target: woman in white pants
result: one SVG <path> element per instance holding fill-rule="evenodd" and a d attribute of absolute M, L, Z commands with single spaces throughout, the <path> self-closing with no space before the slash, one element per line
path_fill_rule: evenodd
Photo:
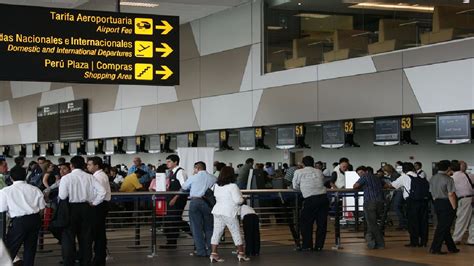
<path fill-rule="evenodd" d="M 238 211 L 243 201 L 242 195 L 239 188 L 235 183 L 235 177 L 233 168 L 227 166 L 222 168 L 216 184 L 214 187 L 214 195 L 216 199 L 216 203 L 212 211 L 214 218 L 214 225 L 213 234 L 211 239 L 212 251 L 210 258 L 210 262 L 223 262 L 224 260 L 220 258 L 217 252 L 219 241 L 226 227 L 229 229 L 235 245 L 237 246 L 238 252 L 238 261 L 247 261 L 250 259 L 245 256 L 239 223 L 237 216 Z"/>

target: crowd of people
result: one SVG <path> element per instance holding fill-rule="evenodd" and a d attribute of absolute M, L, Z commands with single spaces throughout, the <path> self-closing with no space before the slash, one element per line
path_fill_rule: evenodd
<path fill-rule="evenodd" d="M 397 162 L 395 167 L 388 164 L 377 170 L 367 166 L 360 166 L 355 169 L 360 178 L 352 187 L 347 187 L 345 174 L 355 170 L 347 158 L 342 158 L 328 170 L 321 161 L 315 162 L 311 156 L 304 157 L 298 165 L 283 165 L 276 170 L 272 163 L 258 164 L 251 157 L 236 169 L 221 162 L 215 162 L 211 171 L 204 162 L 195 162 L 192 176 L 187 176 L 177 155 L 171 155 L 166 158 L 166 163 L 156 165 L 144 164 L 139 157 L 134 158 L 132 166 L 128 168 L 124 165 L 111 166 L 104 163 L 100 157 L 85 158 L 78 156 L 72 157 L 68 163 L 63 157 L 55 164 L 43 156 L 25 166 L 25 160 L 21 157 L 15 158 L 15 165 L 9 170 L 6 160 L 0 158 L 0 211 L 8 212 L 11 222 L 4 242 L 13 260 L 16 256 L 22 244 L 24 248 L 23 265 L 33 265 L 41 222 L 40 212 L 48 205 L 53 209 L 53 219 L 49 228 L 61 245 L 63 265 L 74 265 L 77 259 L 84 265 L 105 265 L 107 253 L 106 218 L 109 210 L 112 192 L 157 191 L 157 174 L 166 176 L 166 190 L 174 192 L 189 192 L 189 196 L 180 193 L 166 198 L 167 213 L 163 229 L 167 242 L 159 248 L 176 249 L 180 229 L 193 237 L 195 250 L 191 255 L 199 257 L 208 257 L 212 263 L 224 261 L 218 254 L 218 247 L 222 234 L 227 226 L 237 249 L 237 257 L 240 262 L 260 254 L 259 218 L 255 210 L 245 204 L 241 189 L 290 188 L 301 192 L 303 201 L 300 220 L 302 243 L 300 251 L 321 251 L 324 247 L 330 203 L 327 189 L 359 189 L 364 191 L 364 209 L 367 246 L 371 249 L 380 249 L 386 247 L 381 223 L 385 223 L 383 215 L 389 204 L 397 213 L 399 230 L 408 229 L 410 240 L 406 247 L 428 247 L 429 212 L 436 213 L 436 228 L 429 252 L 433 254 L 447 254 L 440 249 L 445 242 L 449 253 L 456 253 L 466 231 L 471 227 L 466 245 L 474 245 L 474 223 L 472 215 L 473 178 L 466 172 L 467 164 L 462 161 L 439 161 L 436 172 L 432 177 L 423 172 L 421 163 Z M 189 223 L 183 220 L 182 214 L 189 199 Z M 394 189 L 388 204 L 386 193 L 389 188 Z M 239 232 L 241 221 L 244 229 L 244 240 Z M 313 225 L 317 225 L 315 242 L 313 240 Z M 343 202 L 335 202 L 336 207 L 341 207 Z M 454 223 L 454 235 L 451 235 L 451 228 Z M 76 237 L 80 248 L 76 250 Z"/>

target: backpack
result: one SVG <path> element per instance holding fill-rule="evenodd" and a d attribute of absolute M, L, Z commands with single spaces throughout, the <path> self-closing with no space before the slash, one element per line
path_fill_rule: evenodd
<path fill-rule="evenodd" d="M 413 176 L 407 175 L 409 176 L 411 180 L 411 184 L 410 191 L 407 191 L 409 195 L 409 199 L 414 200 L 426 200 L 430 199 L 431 195 L 430 194 L 430 188 L 428 180 L 425 178 L 420 177 L 419 175 L 415 176 Z"/>

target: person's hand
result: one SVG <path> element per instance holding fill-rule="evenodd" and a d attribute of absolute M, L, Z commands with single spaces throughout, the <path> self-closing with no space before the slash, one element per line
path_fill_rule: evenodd
<path fill-rule="evenodd" d="M 174 198 L 169 202 L 169 206 L 172 207 L 176 204 L 177 198 L 176 197 Z"/>

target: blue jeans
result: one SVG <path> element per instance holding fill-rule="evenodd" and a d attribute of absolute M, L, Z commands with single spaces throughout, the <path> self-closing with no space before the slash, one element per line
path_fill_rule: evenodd
<path fill-rule="evenodd" d="M 211 252 L 211 239 L 213 232 L 213 216 L 211 213 L 211 209 L 204 200 L 200 199 L 192 199 L 190 203 L 189 214 L 191 229 L 193 235 L 194 243 L 196 248 L 197 256 L 209 256 Z"/>

